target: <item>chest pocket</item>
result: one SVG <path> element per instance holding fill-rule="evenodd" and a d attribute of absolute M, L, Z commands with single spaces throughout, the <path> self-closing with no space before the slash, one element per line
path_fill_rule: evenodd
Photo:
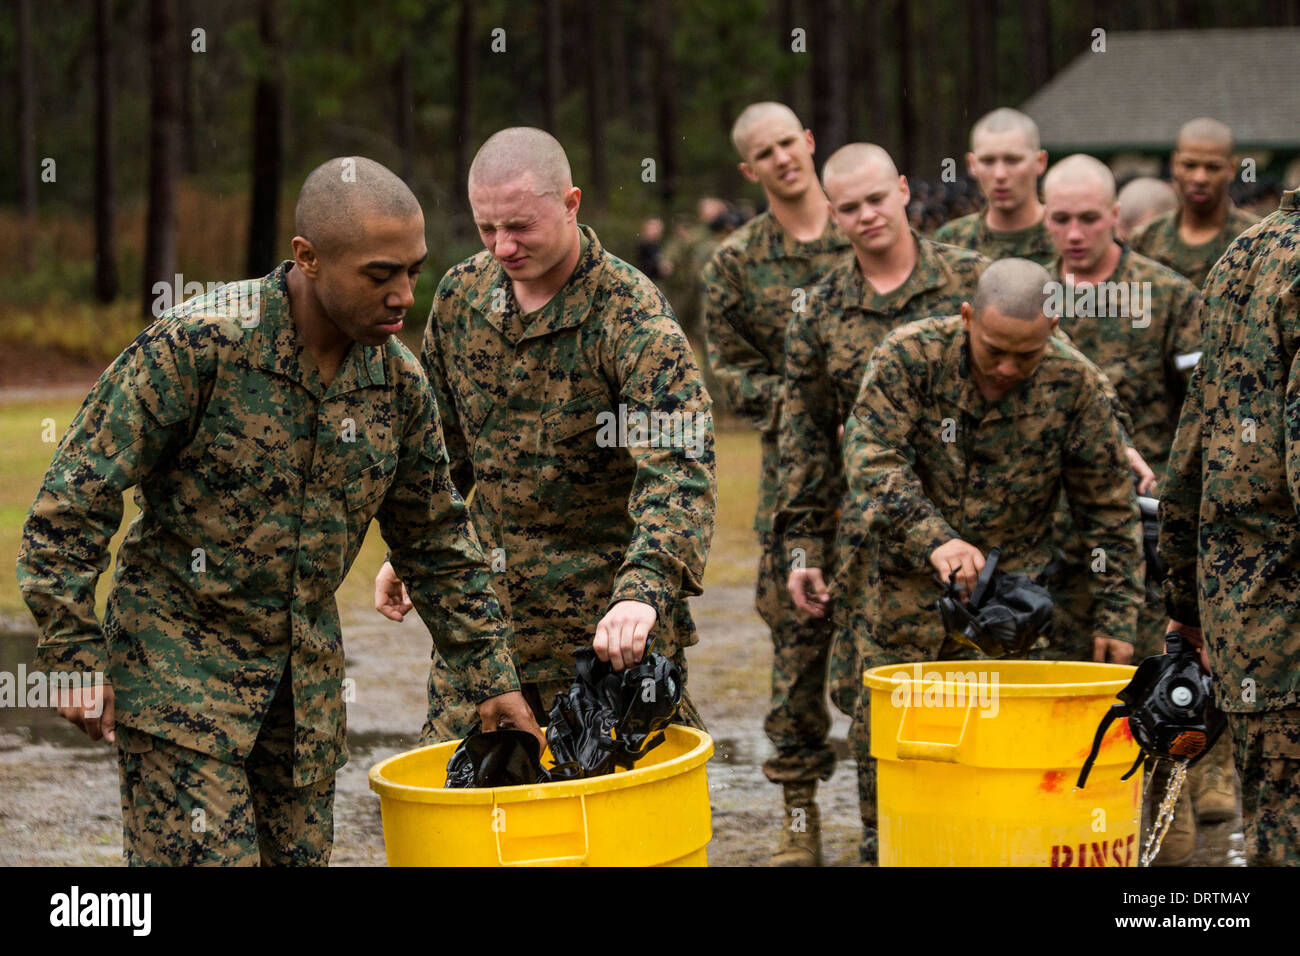
<path fill-rule="evenodd" d="M 294 483 L 268 463 L 265 451 L 250 439 L 222 432 L 217 434 L 201 451 L 183 453 L 178 459 L 177 466 L 152 503 L 161 513 L 173 517 L 173 529 L 206 553 L 206 561 L 218 566 L 236 549 L 243 545 Z"/>
<path fill-rule="evenodd" d="M 968 508 L 966 517 L 973 520 L 977 514 L 984 522 L 992 522 L 1004 535 L 1025 534 L 1049 521 L 1055 505 L 1061 470 L 1062 429 L 1046 422 L 1047 416 L 1019 411 L 1010 417 L 984 422 L 970 436 L 968 486 L 972 507 Z"/>
<path fill-rule="evenodd" d="M 602 428 L 601 437 L 611 432 L 617 439 L 618 415 L 610 409 L 609 396 L 602 390 L 594 390 L 583 394 L 564 404 L 545 413 L 542 418 L 543 441 L 548 444 L 561 444 L 590 429 Z M 605 427 L 612 425 L 612 429 Z"/>
<path fill-rule="evenodd" d="M 344 487 L 344 491 L 348 513 L 349 551 L 359 547 L 366 530 L 381 504 L 393 480 L 397 465 L 397 456 L 391 453 L 347 478 Z"/>
<path fill-rule="evenodd" d="M 611 409 L 608 395 L 603 389 L 585 393 L 542 415 L 536 462 L 538 499 L 561 512 L 580 506 L 583 498 L 617 478 L 618 462 L 631 460 L 621 446 L 620 411 Z"/>
<path fill-rule="evenodd" d="M 466 375 L 458 374 L 454 383 L 457 412 L 461 420 L 461 428 L 468 442 L 472 446 L 485 424 L 495 404 L 495 400 Z"/>

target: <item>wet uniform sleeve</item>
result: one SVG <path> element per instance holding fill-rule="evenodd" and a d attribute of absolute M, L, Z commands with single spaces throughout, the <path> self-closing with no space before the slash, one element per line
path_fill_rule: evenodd
<path fill-rule="evenodd" d="M 1167 615 L 1178 623 L 1199 627 L 1200 619 L 1197 592 L 1198 531 L 1202 488 L 1202 445 L 1204 421 L 1202 383 L 1204 364 L 1197 364 L 1183 405 L 1168 464 L 1168 473 L 1161 492 L 1159 514 L 1160 522 L 1158 551 L 1168 570 L 1163 584 Z M 1296 378 L 1296 368 L 1293 364 L 1292 381 Z M 1296 485 L 1292 483 L 1292 496 L 1296 495 Z"/>
<path fill-rule="evenodd" d="M 189 441 L 200 415 L 204 388 L 210 388 L 215 365 L 193 351 L 187 330 L 173 319 L 153 323 L 119 356 L 94 385 L 58 446 L 24 526 L 18 561 L 18 584 L 39 628 L 36 665 L 49 670 L 106 671 L 107 658 L 104 637 L 95 612 L 96 583 L 110 561 L 109 544 L 123 517 L 123 493 L 141 482 Z"/>
<path fill-rule="evenodd" d="M 1113 411 L 1114 416 L 1119 427 L 1121 441 L 1125 448 L 1135 448 L 1131 436 L 1134 429 L 1133 422 L 1130 414 L 1121 401 L 1113 384 L 1106 375 L 1102 375 L 1102 390 Z M 1053 334 L 1069 344 L 1077 350 L 1067 333 L 1058 325 Z"/>
<path fill-rule="evenodd" d="M 772 431 L 777 425 L 782 382 L 781 376 L 753 341 L 738 269 L 729 250 L 721 250 L 703 269 L 704 303 L 709 361 L 733 412 L 761 431 Z"/>
<path fill-rule="evenodd" d="M 1111 405 L 1104 393 L 1105 376 L 1094 368 L 1090 370 L 1093 387 L 1085 394 L 1083 407 L 1070 426 L 1063 455 L 1062 479 L 1071 516 L 1081 541 L 1089 551 L 1100 548 L 1106 562 L 1103 570 L 1096 573 L 1094 635 L 1134 643 L 1138 609 L 1146 593 L 1141 579 L 1142 557 L 1140 517 L 1121 438 Z"/>
<path fill-rule="evenodd" d="M 1189 285 L 1184 287 L 1180 285 L 1174 293 L 1172 312 L 1167 329 L 1164 356 L 1166 389 L 1171 405 L 1176 408 L 1181 406 L 1187 395 L 1187 383 L 1191 377 L 1193 366 L 1188 365 L 1203 349 L 1200 315 L 1200 293 Z"/>
<path fill-rule="evenodd" d="M 825 568 L 826 551 L 836 532 L 836 510 L 840 491 L 839 444 L 835 389 L 827 368 L 825 350 L 807 313 L 800 313 L 792 321 L 786 333 L 785 396 L 780 412 L 779 442 L 781 487 L 774 531 L 783 536 L 786 553 L 802 548 L 806 568 Z"/>
<path fill-rule="evenodd" d="M 443 278 L 437 289 L 422 345 L 422 360 L 430 390 L 436 402 L 436 413 L 441 424 L 443 443 L 449 458 L 450 475 L 454 485 L 462 495 L 468 496 L 475 485 L 471 454 L 449 386 L 443 348 L 438 334 L 443 310 L 447 309 L 450 292 L 447 278 Z"/>
<path fill-rule="evenodd" d="M 855 406 L 847 424 L 844 439 L 844 466 L 849 495 L 861 506 L 872 533 L 882 541 L 882 547 L 895 551 L 914 571 L 927 568 L 930 555 L 936 548 L 959 536 L 924 493 L 922 483 L 916 472 L 910 437 L 918 424 L 924 405 L 919 386 L 910 375 L 900 347 L 887 340 L 876 349 L 868 365 Z"/>
<path fill-rule="evenodd" d="M 470 521 L 467 508 L 452 481 L 448 456 L 444 446 L 437 407 L 422 377 L 408 386 L 419 400 L 403 431 L 395 477 L 376 516 L 390 549 L 389 558 L 431 634 L 436 649 L 450 667 L 460 673 L 463 684 L 475 702 L 520 688 L 512 650 L 512 633 L 491 587 L 491 574 Z"/>
<path fill-rule="evenodd" d="M 667 619 L 680 597 L 701 594 L 703 573 L 714 526 L 716 500 L 715 455 L 711 403 L 689 344 L 672 316 L 653 316 L 633 326 L 615 346 L 620 402 L 625 403 L 629 414 L 640 412 L 670 423 L 656 446 L 648 442 L 628 446 L 637 466 L 627 506 L 634 525 L 633 535 L 615 579 L 610 605 L 623 600 L 637 600 L 654 606 L 660 622 Z"/>

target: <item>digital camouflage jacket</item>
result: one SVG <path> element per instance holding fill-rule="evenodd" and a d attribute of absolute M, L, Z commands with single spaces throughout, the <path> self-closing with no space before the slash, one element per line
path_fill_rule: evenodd
<path fill-rule="evenodd" d="M 18 582 L 40 628 L 36 665 L 51 670 L 104 671 L 113 685 L 118 723 L 234 763 L 249 754 L 287 664 L 294 704 L 294 784 L 299 787 L 327 777 L 345 762 L 344 654 L 335 596 L 374 517 L 440 653 L 465 673 L 479 700 L 518 688 L 506 623 L 490 586 L 490 572 L 450 475 L 436 409 L 419 362 L 395 337 L 378 347 L 352 346 L 331 385 L 324 387 L 290 315 L 285 262 L 265 278 L 235 283 L 170 310 L 138 336 L 99 379 L 59 445 L 27 521 L 18 560 Z M 123 518 L 122 492 L 134 486 L 140 510 L 122 542 L 102 629 L 94 614 L 96 580 L 109 563 L 108 544 Z"/>

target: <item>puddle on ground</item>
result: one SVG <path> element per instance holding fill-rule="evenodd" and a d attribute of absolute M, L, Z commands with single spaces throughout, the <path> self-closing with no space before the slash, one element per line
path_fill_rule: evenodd
<path fill-rule="evenodd" d="M 75 762 L 83 786 L 91 786 L 98 805 L 93 817 L 69 809 L 70 818 L 81 821 L 75 828 L 67 824 L 69 849 L 54 852 L 34 845 L 13 848 L 11 862 L 75 862 L 94 865 L 119 862 L 113 843 L 120 840 L 115 763 L 104 744 L 91 742 L 50 708 L 0 707 L 0 748 L 14 772 L 0 809 L 0 826 L 45 818 L 51 806 L 87 799 L 84 790 L 74 795 L 62 780 L 60 751 Z M 772 749 L 761 729 L 761 718 L 709 717 L 716 752 L 708 765 L 713 835 L 708 851 L 712 865 L 763 865 L 778 843 L 781 818 L 781 789 L 764 778 L 761 765 Z M 368 770 L 383 759 L 419 746 L 418 734 L 383 731 L 349 732 L 350 760 L 337 777 L 334 865 L 382 865 L 386 862 L 378 798 L 368 786 Z M 860 826 L 855 767 L 845 739 L 848 721 L 837 714 L 831 736 L 838 763 L 831 779 L 818 786 L 817 799 L 822 812 L 823 857 L 826 865 L 856 865 Z M 1245 866 L 1240 817 L 1225 823 L 1199 826 L 1193 866 Z M 35 638 L 26 634 L 0 633 L 0 670 L 15 674 L 20 663 L 30 668 Z M 33 768 L 49 765 L 49 780 L 36 787 L 31 779 Z M 85 763 L 86 750 L 101 749 L 103 758 Z"/>

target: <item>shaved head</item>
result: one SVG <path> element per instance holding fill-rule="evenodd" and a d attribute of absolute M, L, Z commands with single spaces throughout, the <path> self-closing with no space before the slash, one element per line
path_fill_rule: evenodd
<path fill-rule="evenodd" d="M 1045 200 L 1055 185 L 1076 185 L 1083 182 L 1093 182 L 1101 188 L 1107 205 L 1114 203 L 1116 195 L 1115 178 L 1109 167 L 1094 157 L 1083 154 L 1074 154 L 1061 160 L 1048 170 L 1043 180 L 1042 187 Z"/>
<path fill-rule="evenodd" d="M 744 109 L 733 125 L 731 132 L 731 140 L 742 160 L 748 160 L 750 150 L 749 137 L 754 128 L 762 122 L 772 119 L 779 121 L 786 120 L 795 131 L 802 131 L 804 127 L 792 109 L 778 102 L 767 101 L 753 104 Z"/>
<path fill-rule="evenodd" d="M 1028 115 L 1010 108 L 999 108 L 988 113 L 974 124 L 971 131 L 970 146 L 971 152 L 978 152 L 977 141 L 984 134 L 1000 134 L 1010 132 L 1017 132 L 1022 134 L 1030 152 L 1037 152 L 1040 148 L 1040 135 L 1037 125 Z"/>
<path fill-rule="evenodd" d="M 295 211 L 295 232 L 319 251 L 333 253 L 348 246 L 350 240 L 360 237 L 359 223 L 370 216 L 406 220 L 422 215 L 421 207 L 410 189 L 399 177 L 382 165 L 365 157 L 336 157 L 320 165 L 308 175 L 300 191 Z"/>
<path fill-rule="evenodd" d="M 979 318 L 989 306 L 1007 317 L 1034 321 L 1045 316 L 1046 285 L 1052 281 L 1052 277 L 1044 267 L 1030 260 L 1018 258 L 996 260 L 986 268 L 979 279 L 972 305 L 973 314 Z"/>
<path fill-rule="evenodd" d="M 525 174 L 531 178 L 532 190 L 536 195 L 563 195 L 573 186 L 570 166 L 563 147 L 550 133 L 534 127 L 513 127 L 496 132 L 481 146 L 469 168 L 468 187 L 496 188 L 513 182 Z"/>
<path fill-rule="evenodd" d="M 1226 156 L 1233 156 L 1235 149 L 1233 136 L 1229 127 L 1220 121 L 1206 117 L 1200 117 L 1189 121 L 1181 127 L 1176 142 L 1176 149 L 1187 149 L 1194 143 L 1198 146 L 1207 146 L 1221 150 Z"/>
<path fill-rule="evenodd" d="M 871 164 L 880 164 L 889 177 L 897 178 L 899 174 L 895 164 L 888 152 L 878 145 L 867 143 L 853 143 L 842 147 L 832 154 L 823 167 L 822 178 L 823 188 L 834 177 L 854 172 L 864 166 Z"/>
<path fill-rule="evenodd" d="M 1129 235 L 1141 225 L 1153 218 L 1176 209 L 1178 205 L 1177 193 L 1169 183 L 1152 177 L 1139 177 L 1126 184 L 1119 192 L 1120 215 L 1119 224 L 1123 235 Z"/>

